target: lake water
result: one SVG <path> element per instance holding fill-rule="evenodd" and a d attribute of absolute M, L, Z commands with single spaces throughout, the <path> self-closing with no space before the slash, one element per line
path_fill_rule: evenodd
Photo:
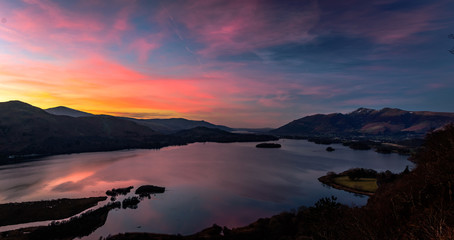
<path fill-rule="evenodd" d="M 337 150 L 333 152 L 325 151 L 326 145 L 319 145 L 302 140 L 284 140 L 276 141 L 283 146 L 279 149 L 265 149 L 255 148 L 256 143 L 196 143 L 185 146 L 169 147 L 158 150 L 132 150 L 52 156 L 38 161 L 10 165 L 0 166 L 0 203 L 77 197 L 104 196 L 107 189 L 148 184 L 166 187 L 166 192 L 144 200 L 139 204 L 137 209 L 118 209 L 110 212 L 105 225 L 85 239 L 97 239 L 101 236 L 123 232 L 143 232 L 191 234 L 210 226 L 214 223 L 222 226 L 235 227 L 247 225 L 262 217 L 266 217 L 304 205 L 309 207 L 322 197 L 336 196 L 339 202 L 350 205 L 364 205 L 368 198 L 323 186 L 317 179 L 329 171 L 340 172 L 353 167 L 371 168 L 380 171 L 388 170 L 399 172 L 412 163 L 406 160 L 407 157 L 394 154 L 379 154 L 372 151 L 355 151 L 338 144 L 330 145 Z"/>

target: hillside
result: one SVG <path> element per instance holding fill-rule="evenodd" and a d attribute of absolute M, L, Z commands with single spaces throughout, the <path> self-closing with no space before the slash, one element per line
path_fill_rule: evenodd
<path fill-rule="evenodd" d="M 214 128 L 202 127 L 187 129 L 171 134 L 163 134 L 155 131 L 148 127 L 127 119 L 104 115 L 95 115 L 75 117 L 51 114 L 41 109 L 20 101 L 0 102 L 0 164 L 14 162 L 18 159 L 58 154 L 114 150 L 140 148 L 160 148 L 165 146 L 186 144 L 196 142 L 202 142 L 213 141 L 217 142 L 256 141 L 276 140 L 277 138 L 272 136 L 248 134 L 236 134 Z M 190 128 L 193 121 L 184 120 L 183 122 L 190 122 L 184 126 Z M 209 127 L 213 124 L 202 122 Z M 179 118 L 176 122 L 181 122 Z"/>
<path fill-rule="evenodd" d="M 304 136 L 308 137 L 315 136 L 340 137 L 372 136 L 393 137 L 422 137 L 430 130 L 436 129 L 454 121 L 454 113 L 447 113 L 420 111 L 409 111 L 393 108 L 386 108 L 379 110 L 360 108 L 348 114 L 335 113 L 331 114 L 318 114 L 302 118 L 291 122 L 270 132 L 277 135 L 284 136 Z"/>
<path fill-rule="evenodd" d="M 234 130 L 225 126 L 220 125 L 216 125 L 205 121 L 190 120 L 182 118 L 158 119 L 141 119 L 122 117 L 118 117 L 118 118 L 134 122 L 140 125 L 150 128 L 155 131 L 160 133 L 167 134 L 175 133 L 179 131 L 193 128 L 198 127 L 203 127 L 220 129 L 226 131 L 230 131 Z M 92 114 L 62 106 L 46 109 L 45 110 L 46 112 L 55 115 L 75 117 L 82 117 L 95 116 Z"/>
<path fill-rule="evenodd" d="M 146 126 L 158 132 L 166 134 L 173 133 L 183 130 L 185 130 L 197 127 L 202 127 L 220 129 L 226 131 L 231 131 L 232 129 L 228 127 L 220 125 L 216 125 L 205 121 L 190 120 L 182 118 L 158 119 L 144 119 L 124 118 L 134 122 L 140 125 Z"/>
<path fill-rule="evenodd" d="M 45 109 L 46 112 L 55 115 L 60 115 L 74 117 L 82 117 L 93 116 L 93 114 L 88 113 L 77 110 L 62 106 L 59 106 L 57 107 Z"/>
<path fill-rule="evenodd" d="M 12 101 L 10 102 L 0 103 L 0 157 L 5 157 L 13 155 L 21 155 L 34 154 L 43 155 L 74 152 L 99 151 L 121 149 L 135 147 L 152 147 L 156 144 L 155 139 L 160 135 L 147 127 L 141 126 L 132 122 L 108 116 L 98 116 L 82 117 L 76 118 L 65 116 L 52 115 L 41 109 L 19 101 Z"/>

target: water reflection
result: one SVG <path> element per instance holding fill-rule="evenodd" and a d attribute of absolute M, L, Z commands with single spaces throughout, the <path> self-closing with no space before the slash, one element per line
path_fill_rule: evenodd
<path fill-rule="evenodd" d="M 399 172 L 410 164 L 405 157 L 394 154 L 378 154 L 372 151 L 354 151 L 341 145 L 334 145 L 335 152 L 325 152 L 326 146 L 299 140 L 280 140 L 281 149 L 263 149 L 255 148 L 256 143 L 233 143 L 229 144 L 209 143 L 204 144 L 198 143 L 186 146 L 165 148 L 160 150 L 138 150 L 65 155 L 49 157 L 40 161 L 0 167 L 0 201 L 4 202 L 76 197 L 103 196 L 106 190 L 124 186 L 135 186 L 150 184 L 166 187 L 166 193 L 152 198 L 139 204 L 137 209 L 114 210 L 110 213 L 105 225 L 94 232 L 88 239 L 96 239 L 114 232 L 136 231 L 140 225 L 140 231 L 191 234 L 215 223 L 232 227 L 244 225 L 254 221 L 260 217 L 265 217 L 303 205 L 311 205 L 320 198 L 335 194 L 342 203 L 362 205 L 368 200 L 339 190 L 326 188 L 316 179 L 329 171 L 340 172 L 353 167 L 372 168 L 379 171 L 388 170 Z"/>

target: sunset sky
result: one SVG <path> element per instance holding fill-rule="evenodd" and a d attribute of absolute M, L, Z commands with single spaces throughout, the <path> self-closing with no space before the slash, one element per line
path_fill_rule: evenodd
<path fill-rule="evenodd" d="M 454 32 L 454 0 L 378 0 L 374 1 L 354 0 L 327 0 L 271 1 L 256 0 L 134 1 L 93 0 L 69 1 L 27 0 L 17 1 L 1 0 L 0 8 L 0 101 L 21 100 L 42 108 L 47 108 L 61 105 L 92 113 L 145 118 L 159 118 L 182 117 L 197 120 L 204 120 L 233 127 L 277 127 L 308 114 L 352 111 L 359 107 L 379 108 L 394 107 L 410 110 L 424 110 L 454 112 L 454 55 L 447 51 L 454 47 L 454 40 L 447 37 Z"/>

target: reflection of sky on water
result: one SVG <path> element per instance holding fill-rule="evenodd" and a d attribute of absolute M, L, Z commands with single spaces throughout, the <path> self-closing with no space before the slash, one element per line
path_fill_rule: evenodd
<path fill-rule="evenodd" d="M 5 202 L 93 196 L 104 195 L 106 190 L 113 188 L 151 184 L 166 187 L 166 192 L 144 200 L 139 204 L 138 209 L 115 210 L 111 212 L 105 226 L 97 230 L 89 239 L 97 239 L 110 233 L 129 231 L 146 231 L 162 233 L 175 233 L 188 234 L 198 231 L 215 223 L 232 227 L 244 225 L 254 221 L 260 217 L 264 217 L 304 205 L 311 205 L 320 198 L 335 195 L 342 203 L 362 205 L 368 200 L 352 194 L 322 186 L 316 179 L 329 171 L 340 172 L 352 167 L 372 168 L 380 170 L 402 171 L 406 165 L 412 165 L 404 157 L 394 154 L 378 154 L 372 151 L 353 151 L 341 145 L 333 145 L 335 152 L 325 152 L 326 145 L 319 145 L 299 140 L 280 140 L 283 147 L 279 149 L 255 149 L 255 143 L 234 143 L 230 144 L 208 143 L 200 143 L 179 147 L 171 147 L 158 150 L 138 150 L 64 155 L 49 157 L 39 161 L 4 166 L 0 166 L 0 201 Z"/>

